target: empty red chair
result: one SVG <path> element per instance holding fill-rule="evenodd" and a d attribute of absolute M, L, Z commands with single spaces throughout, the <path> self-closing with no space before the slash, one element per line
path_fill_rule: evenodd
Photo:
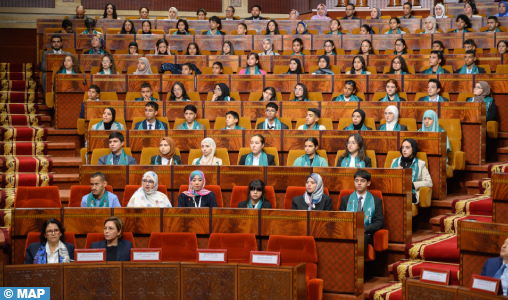
<path fill-rule="evenodd" d="M 122 202 L 122 207 L 127 207 L 128 204 L 132 196 L 135 192 L 137 190 L 142 186 L 140 185 L 126 185 L 124 190 L 124 194 Z M 158 191 L 167 195 L 167 189 L 165 185 L 158 185 Z"/>
<path fill-rule="evenodd" d="M 148 248 L 162 248 L 162 261 L 196 261 L 197 237 L 195 233 L 151 233 L 149 244 Z"/>
<path fill-rule="evenodd" d="M 221 189 L 219 185 L 206 185 L 205 188 L 210 191 L 214 193 L 218 207 L 223 207 L 223 201 L 222 196 Z M 181 185 L 179 191 L 179 195 L 185 191 L 187 191 L 189 187 L 189 185 Z M 178 206 L 178 202 L 177 200 L 174 206 L 176 207 Z"/>
<path fill-rule="evenodd" d="M 284 209 L 291 209 L 292 201 L 294 197 L 303 195 L 306 191 L 306 187 L 288 186 L 287 190 L 286 191 L 284 203 Z M 325 186 L 324 190 L 324 194 L 329 195 L 328 187 L 327 189 Z"/>
<path fill-rule="evenodd" d="M 90 248 L 92 243 L 101 241 L 105 239 L 104 237 L 104 233 L 88 233 L 86 238 L 85 249 L 89 249 Z M 135 248 L 135 244 L 134 239 L 132 232 L 124 232 L 122 235 L 122 239 L 123 239 L 132 243 L 132 248 Z"/>
<path fill-rule="evenodd" d="M 286 266 L 295 266 L 301 263 L 306 263 L 307 299 L 322 299 L 323 285 L 323 280 L 317 278 L 317 262 L 318 258 L 317 254 L 317 250 L 314 237 L 310 236 L 291 236 L 271 235 L 269 238 L 267 251 L 280 252 L 281 265 Z"/>
<path fill-rule="evenodd" d="M 233 208 L 238 208 L 238 203 L 247 200 L 247 196 L 249 191 L 249 187 L 247 186 L 234 186 L 232 191 L 230 207 Z M 265 195 L 266 197 L 269 201 L 274 209 L 277 208 L 276 203 L 276 199 L 275 192 L 273 186 L 265 186 Z"/>
<path fill-rule="evenodd" d="M 18 187 L 16 193 L 14 204 L 14 208 L 61 208 L 61 202 L 60 198 L 59 189 L 57 186 L 47 186 L 43 187 Z"/>
<path fill-rule="evenodd" d="M 87 195 L 87 194 L 91 193 L 91 186 L 89 185 L 73 185 L 70 190 L 69 205 L 67 206 L 72 207 L 81 207 L 81 203 L 83 196 Z M 106 191 L 113 193 L 113 191 L 112 186 L 108 185 L 106 187 Z"/>
<path fill-rule="evenodd" d="M 373 236 L 373 240 L 374 248 L 372 245 L 368 245 L 367 257 L 364 258 L 365 261 L 371 261 L 375 260 L 375 252 L 380 252 L 388 250 L 388 244 L 389 232 L 385 229 L 381 229 L 376 232 Z M 340 192 L 339 199 L 336 209 L 338 212 L 342 198 L 348 196 L 356 190 L 341 190 Z M 379 198 L 383 201 L 382 191 L 376 190 L 368 190 L 372 195 Z M 384 206 L 384 201 L 383 204 L 383 216 L 385 211 Z"/>
<path fill-rule="evenodd" d="M 211 233 L 209 240 L 208 249 L 227 249 L 228 262 L 233 263 L 249 263 L 250 259 L 250 251 L 257 251 L 257 244 L 256 239 L 254 234 L 242 233 Z"/>
<path fill-rule="evenodd" d="M 30 244 L 40 242 L 40 232 L 29 232 L 27 237 L 24 254 L 24 260 L 26 260 L 26 250 Z M 64 234 L 65 242 L 69 243 L 74 245 L 75 249 L 77 248 L 76 246 L 76 242 L 74 233 L 70 232 L 65 232 Z"/>

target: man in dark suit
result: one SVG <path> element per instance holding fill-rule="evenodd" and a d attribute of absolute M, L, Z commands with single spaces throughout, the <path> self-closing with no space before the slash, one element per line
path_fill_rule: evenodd
<path fill-rule="evenodd" d="M 252 16 L 244 19 L 247 20 L 267 20 L 267 18 L 264 18 L 260 16 L 261 12 L 261 8 L 259 4 L 258 6 L 257 4 L 252 6 L 251 11 Z"/>
<path fill-rule="evenodd" d="M 46 55 L 49 54 L 71 54 L 71 53 L 63 51 L 62 50 L 62 40 L 61 36 L 57 35 L 53 35 L 51 39 L 51 43 L 52 49 L 44 52 L 43 53 L 41 64 L 42 78 L 41 78 L 44 95 L 46 92 L 46 86 L 45 82 L 46 74 Z"/>
<path fill-rule="evenodd" d="M 340 19 L 342 20 L 346 20 L 351 19 L 349 20 L 361 19 L 354 15 L 355 13 L 355 5 L 351 3 L 347 4 L 345 11 L 346 12 L 346 16 Z"/>
<path fill-rule="evenodd" d="M 145 114 L 146 120 L 141 121 L 136 123 L 134 129 L 137 130 L 155 130 L 168 129 L 167 124 L 156 119 L 156 117 L 158 113 L 158 108 L 159 108 L 157 103 L 150 101 L 152 102 L 147 102 L 145 106 Z"/>
<path fill-rule="evenodd" d="M 465 54 L 465 64 L 461 69 L 457 69 L 454 73 L 463 74 L 485 74 L 486 72 L 484 68 L 476 66 L 475 64 L 476 60 L 476 51 L 474 50 L 467 50 Z"/>
<path fill-rule="evenodd" d="M 284 129 L 289 129 L 288 125 L 279 121 L 277 117 L 276 118 L 278 111 L 278 105 L 274 102 L 270 102 L 266 105 L 266 109 L 265 112 L 266 118 L 264 122 L 258 124 L 256 128 L 257 129 L 267 129 L 271 130 Z M 280 124 L 280 128 L 276 128 L 278 127 L 279 122 Z"/>
<path fill-rule="evenodd" d="M 441 89 L 441 82 L 436 79 L 430 79 L 428 83 L 428 96 L 419 98 L 418 101 L 429 102 L 449 102 L 449 99 L 440 96 L 439 93 Z"/>
<path fill-rule="evenodd" d="M 508 291 L 508 271 L 506 271 L 508 262 L 508 239 L 506 239 L 501 249 L 500 253 L 500 257 L 491 258 L 486 261 L 482 269 L 481 275 L 495 278 L 500 279 L 503 291 L 503 295 L 507 297 Z"/>
<path fill-rule="evenodd" d="M 235 12 L 235 8 L 232 6 L 228 6 L 226 10 L 226 16 L 225 18 L 221 18 L 221 20 L 235 20 L 234 16 Z"/>
<path fill-rule="evenodd" d="M 371 183 L 371 174 L 364 170 L 359 170 L 354 174 L 354 178 L 356 190 L 349 196 L 342 197 L 339 211 L 350 211 L 354 212 L 365 211 L 364 225 L 365 223 L 364 232 L 364 255 L 367 256 L 368 248 L 368 244 L 373 245 L 373 234 L 384 227 L 384 221 L 382 200 L 372 195 L 368 190 Z"/>

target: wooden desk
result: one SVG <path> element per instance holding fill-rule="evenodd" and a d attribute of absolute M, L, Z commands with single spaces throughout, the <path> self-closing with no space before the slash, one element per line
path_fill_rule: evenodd
<path fill-rule="evenodd" d="M 150 263 L 122 262 L 123 286 L 123 299 L 167 299 L 176 300 L 180 299 L 180 262 L 168 263 L 164 262 L 160 263 Z"/>
<path fill-rule="evenodd" d="M 64 264 L 64 278 L 65 278 L 63 286 L 64 296 L 65 299 L 87 299 L 92 295 L 97 299 L 121 299 L 123 290 L 122 289 L 123 275 L 122 277 L 122 262 L 110 262 L 103 264 Z"/>
<path fill-rule="evenodd" d="M 508 224 L 508 216 L 505 212 L 508 207 L 508 174 L 504 173 L 492 173 L 492 178 L 491 182 L 492 188 L 492 192 L 491 196 L 493 201 L 493 213 L 494 211 L 492 222 L 495 223 L 499 223 Z"/>
<path fill-rule="evenodd" d="M 428 283 L 420 282 L 419 279 L 414 279 L 410 278 L 403 281 L 403 299 L 410 300 L 432 300 L 436 299 L 449 300 L 456 300 L 458 296 L 458 289 L 461 287 L 452 285 L 446 286 Z"/>
<path fill-rule="evenodd" d="M 238 264 L 234 263 L 222 264 L 205 264 L 189 262 L 181 262 L 181 299 L 211 299 L 234 300 L 238 299 Z"/>
<path fill-rule="evenodd" d="M 459 287 L 458 292 L 457 298 L 455 299 L 462 300 L 468 300 L 472 299 L 479 300 L 491 300 L 508 299 L 508 297 L 507 296 L 499 295 L 490 295 L 486 293 L 479 292 L 470 290 L 470 288 L 468 287 Z"/>
<path fill-rule="evenodd" d="M 42 265 L 3 265 L 3 286 L 8 287 L 50 287 L 51 299 L 63 299 L 63 283 L 64 269 L 63 264 L 46 264 Z"/>

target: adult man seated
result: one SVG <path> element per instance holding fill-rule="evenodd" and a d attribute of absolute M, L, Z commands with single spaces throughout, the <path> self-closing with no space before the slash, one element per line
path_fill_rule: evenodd
<path fill-rule="evenodd" d="M 45 82 L 46 74 L 46 55 L 49 54 L 72 54 L 70 53 L 62 50 L 62 40 L 61 36 L 57 35 L 55 35 L 51 37 L 51 45 L 52 49 L 44 52 L 43 53 L 41 64 L 42 77 L 41 79 L 42 81 L 42 85 L 44 93 L 46 93 L 46 86 Z"/>
<path fill-rule="evenodd" d="M 245 19 L 246 20 L 268 20 L 265 18 L 260 16 L 261 12 L 261 6 L 256 4 L 252 6 L 251 11 L 252 16 Z"/>
<path fill-rule="evenodd" d="M 126 154 L 125 153 L 122 147 L 124 146 L 124 136 L 119 132 L 112 132 L 109 137 L 109 146 L 111 153 L 103 156 L 98 160 L 98 165 L 136 165 L 137 163 L 136 159 Z"/>
<path fill-rule="evenodd" d="M 440 96 L 439 93 L 441 89 L 441 82 L 436 79 L 430 79 L 428 83 L 428 96 L 419 98 L 418 101 L 431 102 L 447 102 L 450 100 L 448 99 Z"/>
<path fill-rule="evenodd" d="M 499 26 L 499 22 L 497 17 L 495 16 L 489 16 L 487 20 L 487 31 L 484 32 L 500 32 Z"/>
<path fill-rule="evenodd" d="M 153 91 L 151 86 L 150 83 L 143 83 L 141 86 L 141 97 L 134 100 L 139 101 L 157 101 L 159 100 L 155 98 L 151 95 L 153 95 Z"/>
<path fill-rule="evenodd" d="M 273 102 L 269 102 L 266 106 L 266 108 L 265 112 L 266 118 L 264 122 L 260 123 L 257 125 L 257 129 L 279 130 L 280 129 L 290 129 L 287 125 L 283 123 L 276 117 L 278 112 L 278 106 L 277 104 Z"/>
<path fill-rule="evenodd" d="M 85 14 L 86 12 L 83 5 L 78 5 L 76 8 L 76 14 L 72 16 L 69 17 L 69 19 L 85 19 L 85 20 L 90 17 Z"/>
<path fill-rule="evenodd" d="M 404 16 L 401 18 L 406 19 L 411 19 L 416 18 L 411 14 L 412 12 L 412 4 L 409 2 L 405 2 L 403 6 L 403 10 Z"/>
<path fill-rule="evenodd" d="M 106 191 L 107 182 L 104 174 L 100 172 L 97 172 L 91 175 L 90 181 L 91 187 L 91 193 L 82 197 L 81 206 L 82 207 L 105 208 L 110 207 L 121 207 L 120 203 L 117 196 L 110 192 Z"/>
<path fill-rule="evenodd" d="M 59 31 L 55 33 L 59 33 L 64 34 L 67 33 L 73 33 L 73 26 L 72 22 L 68 19 L 64 19 L 62 22 L 62 29 Z"/>
<path fill-rule="evenodd" d="M 449 74 L 451 73 L 447 70 L 446 70 L 441 67 L 441 63 L 443 58 L 443 52 L 432 50 L 429 58 L 429 62 L 430 68 L 429 68 L 425 70 L 421 71 L 421 74 Z"/>
<path fill-rule="evenodd" d="M 373 234 L 384 227 L 384 221 L 382 200 L 372 195 L 368 190 L 371 183 L 371 174 L 364 170 L 359 170 L 354 174 L 355 192 L 348 196 L 342 197 L 340 206 L 339 207 L 339 211 L 357 212 L 364 211 L 365 216 L 364 221 L 364 255 L 367 256 L 368 244 L 373 245 Z"/>
<path fill-rule="evenodd" d="M 319 109 L 315 108 L 309 108 L 307 112 L 305 124 L 298 127 L 298 130 L 326 130 L 326 127 L 318 124 L 319 119 L 321 114 Z"/>
<path fill-rule="evenodd" d="M 139 15 L 140 15 L 139 19 L 143 20 L 147 20 L 150 19 L 149 16 L 149 9 L 146 7 L 141 7 L 139 10 Z"/>
<path fill-rule="evenodd" d="M 465 54 L 465 64 L 461 69 L 457 69 L 454 73 L 463 74 L 475 74 L 486 73 L 485 69 L 481 67 L 476 66 L 475 61 L 476 63 L 476 52 L 473 50 L 467 50 Z"/>
<path fill-rule="evenodd" d="M 156 119 L 156 117 L 158 113 L 158 104 L 155 102 L 147 102 L 145 106 L 145 120 L 136 123 L 134 128 L 136 129 L 134 130 L 155 130 L 168 129 L 167 124 Z"/>
<path fill-rule="evenodd" d="M 225 18 L 221 18 L 221 20 L 234 20 L 235 8 L 232 6 L 228 6 L 226 10 L 226 16 Z"/>
<path fill-rule="evenodd" d="M 361 19 L 354 15 L 355 13 L 355 5 L 351 3 L 350 3 L 348 4 L 347 5 L 345 11 L 346 12 L 346 16 L 342 18 L 341 19 L 341 20 L 345 20 L 349 19 L 352 20 L 357 19 Z"/>
<path fill-rule="evenodd" d="M 481 275 L 496 278 L 501 280 L 501 284 L 504 296 L 508 296 L 508 271 L 506 271 L 508 262 L 508 239 L 506 239 L 503 244 L 501 248 L 500 255 L 499 257 L 491 258 L 486 261 L 482 269 Z"/>

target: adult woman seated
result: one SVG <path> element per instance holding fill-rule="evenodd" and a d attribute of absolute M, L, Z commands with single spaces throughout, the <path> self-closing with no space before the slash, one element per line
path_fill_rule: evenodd
<path fill-rule="evenodd" d="M 427 187 L 432 188 L 433 184 L 432 179 L 426 165 L 425 161 L 419 160 L 416 156 L 418 152 L 418 147 L 416 141 L 413 139 L 405 139 L 402 144 L 401 149 L 400 147 L 401 157 L 397 158 L 392 161 L 391 168 L 400 169 L 405 169 L 412 168 L 412 203 L 417 204 L 419 203 L 419 191 L 421 187 Z"/>
<path fill-rule="evenodd" d="M 91 129 L 92 130 L 125 130 L 124 125 L 115 121 L 116 115 L 116 110 L 113 108 L 109 107 L 105 109 L 104 108 L 103 116 L 103 120 L 98 123 L 93 125 Z"/>
<path fill-rule="evenodd" d="M 381 15 L 381 12 L 379 8 L 375 7 L 374 6 L 371 10 L 371 19 L 380 19 Z"/>
<path fill-rule="evenodd" d="M 187 94 L 185 87 L 181 82 L 175 82 L 172 87 L 169 99 L 168 101 L 192 101 L 188 98 L 190 98 Z"/>
<path fill-rule="evenodd" d="M 378 130 L 389 131 L 408 131 L 407 126 L 399 124 L 398 122 L 399 116 L 399 111 L 396 106 L 390 105 L 385 110 L 384 115 L 386 122 L 385 124 L 381 125 L 380 125 Z"/>
<path fill-rule="evenodd" d="M 399 97 L 398 93 L 397 93 L 399 89 L 398 82 L 394 79 L 388 79 L 386 83 L 386 92 L 387 92 L 386 96 L 380 99 L 379 101 L 384 102 L 404 102 L 407 100 Z"/>
<path fill-rule="evenodd" d="M 355 94 L 357 91 L 357 89 L 355 81 L 351 80 L 347 80 L 344 85 L 343 94 L 336 97 L 333 101 L 337 101 L 354 102 L 362 101 L 362 99 L 358 98 Z"/>
<path fill-rule="evenodd" d="M 216 148 L 216 144 L 213 139 L 209 138 L 206 138 L 202 140 L 201 144 L 202 156 L 193 160 L 192 165 L 222 165 L 223 163 L 221 159 L 216 157 L 215 158 Z"/>
<path fill-rule="evenodd" d="M 343 129 L 344 130 L 371 130 L 373 129 L 364 125 L 365 120 L 365 116 L 366 116 L 364 111 L 360 109 L 357 109 L 353 112 L 352 117 L 352 123 L 348 126 Z"/>
<path fill-rule="evenodd" d="M 214 86 L 214 88 L 213 93 L 211 101 L 235 101 L 235 99 L 231 97 L 230 96 L 230 91 L 228 86 L 224 83 L 219 83 Z"/>
<path fill-rule="evenodd" d="M 306 167 L 304 166 L 321 167 L 328 167 L 328 161 L 324 158 L 319 156 L 317 152 L 318 148 L 318 141 L 315 137 L 310 137 L 305 140 L 304 147 L 306 154 L 298 158 L 294 161 L 293 166 L 299 166 Z"/>
<path fill-rule="evenodd" d="M 103 49 L 104 43 L 104 39 L 103 35 L 99 34 L 95 35 L 94 35 L 91 40 L 91 49 L 87 51 L 84 51 L 83 54 L 92 54 L 99 55 L 97 54 L 103 55 L 107 53 L 109 54 L 109 52 L 108 52 Z"/>
<path fill-rule="evenodd" d="M 153 75 L 150 64 L 147 58 L 143 57 L 142 57 L 138 59 L 137 68 L 137 70 L 132 74 L 135 75 Z"/>
<path fill-rule="evenodd" d="M 474 90 L 473 88 L 474 97 L 468 98 L 465 102 L 486 102 L 486 121 L 492 121 L 495 119 L 497 112 L 497 107 L 492 97 L 490 87 L 488 83 L 484 81 L 480 81 L 475 84 Z"/>
<path fill-rule="evenodd" d="M 437 115 L 435 111 L 431 110 L 426 110 L 423 116 L 422 124 L 422 128 L 418 130 L 420 131 L 427 132 L 447 132 L 439 126 L 439 120 Z M 449 140 L 447 135 L 446 142 L 447 140 L 446 145 L 447 153 L 451 153 L 451 148 Z M 447 158 L 447 163 L 448 161 L 448 156 Z"/>
<path fill-rule="evenodd" d="M 43 223 L 40 235 L 40 242 L 32 243 L 27 247 L 25 264 L 45 264 L 68 263 L 74 260 L 74 252 L 75 248 L 73 244 L 68 243 L 64 241 L 65 229 L 59 221 L 55 219 L 48 219 Z"/>
<path fill-rule="evenodd" d="M 330 197 L 324 193 L 323 183 L 322 179 L 320 175 L 316 173 L 313 173 L 307 177 L 306 184 L 306 191 L 304 195 L 293 197 L 292 202 L 291 209 L 298 210 L 320 210 L 329 211 L 333 210 L 332 205 L 332 201 Z"/>
<path fill-rule="evenodd" d="M 103 56 L 101 63 L 101 65 L 99 71 L 96 75 L 102 75 L 119 74 L 113 57 L 111 54 L 107 53 Z"/>
<path fill-rule="evenodd" d="M 351 70 L 346 72 L 346 74 L 366 75 L 370 75 L 372 73 L 368 71 L 367 70 L 365 60 L 362 55 L 358 55 L 354 57 L 354 58 Z"/>
<path fill-rule="evenodd" d="M 317 5 L 317 14 L 312 16 L 311 19 L 312 20 L 331 20 L 331 18 L 327 16 L 327 9 L 325 4 L 321 3 Z"/>
<path fill-rule="evenodd" d="M 159 154 L 151 157 L 150 165 L 184 165 L 179 155 L 175 155 L 176 149 L 174 140 L 170 137 L 163 137 L 159 143 Z"/>
<path fill-rule="evenodd" d="M 273 50 L 273 42 L 271 38 L 264 38 L 262 42 L 263 52 L 260 53 L 259 56 L 277 55 L 281 55 Z"/>
<path fill-rule="evenodd" d="M 178 196 L 178 207 L 218 207 L 217 201 L 214 193 L 210 191 L 205 189 L 205 175 L 201 171 L 197 170 L 193 171 L 189 177 L 189 188 Z"/>
<path fill-rule="evenodd" d="M 344 153 L 338 158 L 336 167 L 347 167 L 364 168 L 368 168 L 372 167 L 372 163 L 370 158 L 366 154 L 365 144 L 361 135 L 356 133 L 354 133 L 349 135 L 346 144 L 346 149 Z"/>
<path fill-rule="evenodd" d="M 404 34 L 407 32 L 402 31 L 400 28 L 401 23 L 399 18 L 395 17 L 392 17 L 389 22 L 389 27 L 390 29 L 384 34 Z"/>
<path fill-rule="evenodd" d="M 75 56 L 71 55 L 66 55 L 62 61 L 60 68 L 57 72 L 57 74 L 82 74 L 78 59 Z"/>
<path fill-rule="evenodd" d="M 158 177 L 156 173 L 149 171 L 144 174 L 142 180 L 142 185 L 132 196 L 127 205 L 127 207 L 172 207 L 172 206 L 167 196 L 163 193 L 158 191 Z"/>
<path fill-rule="evenodd" d="M 284 73 L 287 74 L 303 74 L 302 70 L 302 66 L 300 60 L 296 58 L 293 58 L 290 60 L 288 72 Z"/>
<path fill-rule="evenodd" d="M 245 208 L 266 209 L 271 209 L 272 205 L 266 197 L 265 194 L 265 185 L 262 180 L 257 179 L 252 181 L 249 185 L 248 191 L 247 200 L 238 203 L 238 208 Z"/>
<path fill-rule="evenodd" d="M 239 75 L 266 75 L 266 71 L 262 70 L 259 60 L 259 56 L 257 53 L 251 52 L 247 57 L 247 67 L 244 69 L 240 70 Z"/>
<path fill-rule="evenodd" d="M 431 16 L 430 16 L 425 19 L 424 29 L 426 29 L 420 34 L 430 34 L 439 33 L 439 31 L 437 31 L 437 22 L 435 18 Z"/>
<path fill-rule="evenodd" d="M 126 240 L 122 239 L 123 231 L 124 233 L 125 224 L 123 220 L 116 216 L 112 216 L 107 219 L 104 224 L 104 235 L 105 239 L 101 241 L 91 243 L 90 249 L 106 249 L 106 261 L 130 261 L 131 255 L 131 249 L 133 246 L 131 242 Z"/>
<path fill-rule="evenodd" d="M 191 35 L 189 32 L 189 26 L 186 20 L 184 19 L 179 19 L 176 24 L 176 28 L 177 30 L 172 34 L 175 35 Z"/>
<path fill-rule="evenodd" d="M 263 149 L 265 145 L 265 140 L 263 136 L 259 134 L 255 134 L 251 139 L 250 143 L 251 153 L 249 154 L 242 155 L 239 162 L 239 165 L 262 166 L 275 166 L 275 158 L 273 155 L 265 153 Z"/>
<path fill-rule="evenodd" d="M 475 3 L 471 1 L 472 2 L 466 2 L 464 5 L 464 11 L 463 9 L 464 15 L 466 15 L 469 19 L 474 18 L 481 18 L 481 16 L 476 14 L 478 13 L 477 10 L 476 5 Z"/>
<path fill-rule="evenodd" d="M 178 9 L 177 11 L 176 7 L 170 7 L 169 11 L 168 12 L 168 19 L 171 20 L 177 20 L 178 18 Z"/>
<path fill-rule="evenodd" d="M 403 57 L 402 56 L 398 56 L 394 58 L 393 59 L 391 63 L 389 72 L 385 74 L 395 74 L 400 75 L 409 74 L 409 71 L 406 63 Z"/>
<path fill-rule="evenodd" d="M 105 8 L 104 11 L 103 15 L 99 18 L 102 19 L 107 19 L 111 20 L 120 19 L 117 15 L 116 7 L 111 3 L 107 3 Z"/>
<path fill-rule="evenodd" d="M 335 73 L 329 69 L 330 65 L 330 59 L 327 55 L 323 55 L 319 57 L 318 61 L 318 65 L 319 69 L 313 72 L 312 74 L 316 75 L 334 75 Z"/>
<path fill-rule="evenodd" d="M 505 1 L 500 1 L 498 5 L 498 14 L 497 14 L 493 16 L 500 17 L 504 17 L 508 16 L 507 6 L 508 6 L 507 2 Z"/>

